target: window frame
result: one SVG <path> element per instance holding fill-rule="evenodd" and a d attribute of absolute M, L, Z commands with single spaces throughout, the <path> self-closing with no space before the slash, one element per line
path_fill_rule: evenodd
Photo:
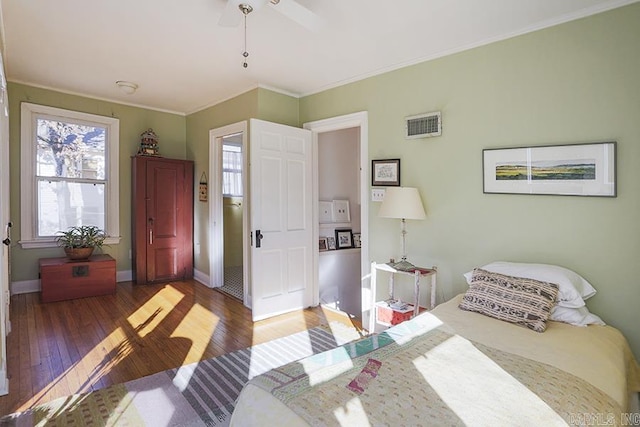
<path fill-rule="evenodd" d="M 57 247 L 54 237 L 37 237 L 36 232 L 37 210 L 36 147 L 34 143 L 37 130 L 36 125 L 38 117 L 51 118 L 58 118 L 62 121 L 68 120 L 84 122 L 105 127 L 106 131 L 105 157 L 106 161 L 105 180 L 105 231 L 108 236 L 104 244 L 116 244 L 120 243 L 119 217 L 119 119 L 111 117 L 103 116 L 36 104 L 21 102 L 21 170 L 20 174 L 21 190 L 21 238 L 19 242 L 23 249 Z"/>
<path fill-rule="evenodd" d="M 234 142 L 225 142 L 223 137 L 222 146 L 222 169 L 223 189 L 222 193 L 223 197 L 244 197 L 242 185 L 242 181 L 244 172 L 242 165 L 243 165 L 245 153 L 244 154 L 243 149 L 242 143 Z M 238 169 L 228 168 L 224 168 L 224 160 L 225 146 L 231 146 L 239 148 L 239 152 L 241 156 L 241 165 Z M 226 172 L 236 174 L 240 174 L 241 180 L 240 190 L 243 194 L 232 194 L 224 192 L 225 185 L 224 184 L 224 173 Z M 227 150 L 228 153 L 233 151 Z"/>

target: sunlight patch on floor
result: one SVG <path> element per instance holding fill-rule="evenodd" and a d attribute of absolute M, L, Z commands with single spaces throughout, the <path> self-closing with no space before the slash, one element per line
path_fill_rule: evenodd
<path fill-rule="evenodd" d="M 212 337 L 215 330 L 219 322 L 219 318 L 210 311 L 198 304 L 194 304 L 184 318 L 192 317 L 200 319 L 204 319 L 204 322 L 200 322 L 197 328 L 186 326 L 187 322 L 184 321 L 177 325 L 170 338 L 185 338 L 191 341 L 191 345 L 182 364 L 192 363 L 200 360 L 205 352 L 210 341 L 202 338 L 205 337 Z"/>
<path fill-rule="evenodd" d="M 171 312 L 171 308 L 177 304 L 185 295 L 173 287 L 169 285 L 163 288 L 159 291 L 143 305 L 130 315 L 127 319 L 140 337 L 143 338 L 157 327 Z"/>
<path fill-rule="evenodd" d="M 17 409 L 19 411 L 25 410 L 39 403 L 42 398 L 56 388 L 63 380 L 70 385 L 64 389 L 76 389 L 77 393 L 85 392 L 91 390 L 91 386 L 99 379 L 108 374 L 112 367 L 117 365 L 120 361 L 128 356 L 132 351 L 132 347 L 127 336 L 121 328 L 117 328 L 89 351 L 82 359 L 75 363 L 54 379 L 37 393 L 23 406 Z M 91 373 L 86 377 L 80 377 L 75 371 L 76 367 L 84 366 L 81 371 L 89 371 L 86 366 L 92 367 Z M 96 364 L 94 360 L 101 360 Z M 104 350 L 108 350 L 106 355 Z M 76 402 L 71 400 L 70 403 Z"/>

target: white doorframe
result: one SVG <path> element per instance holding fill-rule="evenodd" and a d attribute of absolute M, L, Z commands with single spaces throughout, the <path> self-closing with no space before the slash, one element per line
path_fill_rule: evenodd
<path fill-rule="evenodd" d="M 1 240 L 5 238 L 5 229 L 10 219 L 10 212 L 9 205 L 10 201 L 9 170 L 9 131 L 8 100 L 2 55 L 0 54 L 0 158 L 0 168 L 2 172 L 0 176 L 0 228 L 2 235 Z M 6 336 L 10 331 L 11 327 L 9 315 L 10 292 L 9 285 L 9 247 L 0 242 L 0 396 L 9 393 L 9 384 L 7 366 Z"/>
<path fill-rule="evenodd" d="M 209 172 L 210 182 L 208 200 L 209 198 L 209 240 L 210 256 L 209 261 L 210 279 L 209 288 L 220 287 L 224 284 L 224 237 L 222 183 L 222 149 L 223 137 L 242 132 L 243 171 L 242 175 L 243 185 L 243 196 L 246 200 L 248 193 L 248 182 L 247 175 L 249 171 L 247 149 L 248 144 L 247 121 L 243 121 L 210 130 L 209 135 Z M 250 263 L 248 231 L 249 227 L 249 208 L 248 203 L 244 203 L 243 218 L 243 303 L 246 307 L 251 307 L 250 295 L 248 287 L 249 283 L 249 267 Z"/>
<path fill-rule="evenodd" d="M 369 221 L 368 192 L 369 162 L 368 157 L 368 113 L 364 111 L 306 123 L 303 127 L 313 132 L 313 151 L 314 165 L 313 190 L 314 214 L 318 212 L 319 191 L 318 150 L 318 135 L 321 133 L 352 128 L 360 128 L 360 184 L 361 222 L 361 236 L 362 242 L 361 253 L 362 319 L 364 325 L 368 324 L 371 297 L 368 279 L 370 266 L 368 242 Z M 314 305 L 319 304 L 319 282 L 318 265 L 319 261 L 318 252 L 314 254 Z M 319 240 L 319 226 L 316 220 L 314 226 L 314 242 Z"/>

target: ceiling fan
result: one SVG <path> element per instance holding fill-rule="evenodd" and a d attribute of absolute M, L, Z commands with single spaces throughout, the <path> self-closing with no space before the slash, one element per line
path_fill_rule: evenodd
<path fill-rule="evenodd" d="M 321 23 L 319 16 L 295 0 L 227 0 L 226 7 L 222 14 L 218 23 L 220 26 L 231 27 L 238 26 L 241 22 L 243 17 L 254 11 L 258 11 L 263 6 L 268 3 L 277 11 L 298 24 L 310 30 L 314 31 L 318 29 Z"/>

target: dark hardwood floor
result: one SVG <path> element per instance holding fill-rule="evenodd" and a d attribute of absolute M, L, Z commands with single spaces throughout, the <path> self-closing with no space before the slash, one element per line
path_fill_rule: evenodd
<path fill-rule="evenodd" d="M 10 394 L 0 397 L 0 415 L 28 409 L 32 406 L 71 394 L 94 390 L 113 384 L 127 381 L 271 340 L 336 320 L 351 324 L 347 316 L 317 307 L 287 314 L 255 323 L 251 322 L 251 312 L 237 300 L 193 281 L 153 285 L 136 285 L 128 282 L 118 284 L 117 293 L 112 295 L 41 304 L 39 293 L 12 296 L 10 313 L 12 330 L 7 339 L 7 356 Z"/>

